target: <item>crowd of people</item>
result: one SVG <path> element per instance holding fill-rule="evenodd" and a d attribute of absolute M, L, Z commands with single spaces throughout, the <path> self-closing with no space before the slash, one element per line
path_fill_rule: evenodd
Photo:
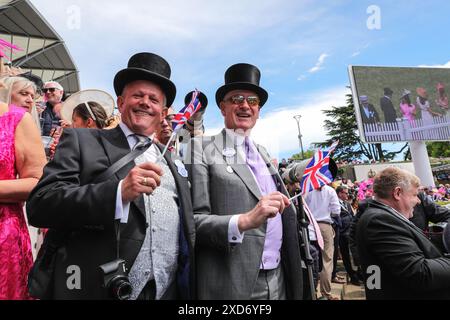
<path fill-rule="evenodd" d="M 206 95 L 197 91 L 186 94 L 185 105 L 197 96 L 202 108 L 185 123 L 177 138 L 172 140 L 176 86 L 170 78 L 170 64 L 160 55 L 145 52 L 133 55 L 125 68 L 116 73 L 113 82 L 120 118 L 113 117 L 111 108 L 93 98 L 73 103 L 64 94 L 64 88 L 56 81 L 42 83 L 35 77 L 5 76 L 0 81 L 0 299 L 126 299 L 139 300 L 196 299 L 256 300 L 315 299 L 318 283 L 322 299 L 337 299 L 331 293 L 331 282 L 342 282 L 337 273 L 336 259 L 342 257 L 350 282 L 360 285 L 367 280 L 367 267 L 377 263 L 382 271 L 382 288 L 367 298 L 447 298 L 450 284 L 450 260 L 431 243 L 424 232 L 430 222 L 450 220 L 450 212 L 419 192 L 419 183 L 416 177 L 400 169 L 388 168 L 359 184 L 343 179 L 312 191 L 298 201 L 291 201 L 290 197 L 299 191 L 299 169 L 294 180 L 288 173 L 291 167 L 275 168 L 266 149 L 254 141 L 251 132 L 269 95 L 260 84 L 261 72 L 256 66 L 244 63 L 234 64 L 225 71 L 223 84 L 216 90 L 215 101 L 224 119 L 224 128 L 219 134 L 209 137 L 203 135 L 203 117 L 208 101 Z M 44 230 L 45 237 L 34 265 L 25 211 L 30 225 Z M 308 224 L 305 232 L 298 218 L 303 211 Z M 416 222 L 410 222 L 412 210 L 417 211 Z M 380 239 L 379 232 L 384 232 L 392 238 Z M 404 238 L 397 243 L 391 239 L 399 234 Z M 313 280 L 307 271 L 306 265 L 312 267 Z M 44 103 L 36 103 L 41 92 Z M 408 269 L 408 263 L 414 263 L 414 269 Z"/>

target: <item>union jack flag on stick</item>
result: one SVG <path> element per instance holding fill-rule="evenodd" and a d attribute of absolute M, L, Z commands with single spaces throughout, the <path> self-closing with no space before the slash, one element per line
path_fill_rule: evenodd
<path fill-rule="evenodd" d="M 332 182 L 333 178 L 331 173 L 328 168 L 330 159 L 330 155 L 334 150 L 338 144 L 340 140 L 335 141 L 327 151 L 323 151 L 319 149 L 311 160 L 306 167 L 300 184 L 302 188 L 302 195 L 313 190 L 318 189 L 324 185 Z"/>
<path fill-rule="evenodd" d="M 199 92 L 196 88 L 193 94 L 192 93 L 192 98 L 189 104 L 180 110 L 174 117 L 172 121 L 173 132 L 161 155 L 157 160 L 158 163 L 164 156 L 169 146 L 175 137 L 176 137 L 177 133 L 183 126 L 197 111 L 201 109 L 201 105 L 202 106 L 198 97 Z"/>
<path fill-rule="evenodd" d="M 186 122 L 194 114 L 201 108 L 201 104 L 199 99 L 198 98 L 199 91 L 196 89 L 193 94 L 190 103 L 187 105 L 176 114 L 173 119 L 172 122 L 173 129 L 174 133 L 180 129 Z"/>

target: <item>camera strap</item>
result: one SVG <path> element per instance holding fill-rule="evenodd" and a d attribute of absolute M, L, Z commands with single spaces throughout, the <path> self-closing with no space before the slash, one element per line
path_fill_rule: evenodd
<path fill-rule="evenodd" d="M 121 258 L 120 257 L 120 248 L 119 250 L 120 244 L 120 220 L 116 220 L 115 223 L 116 234 L 117 248 L 117 259 Z"/>

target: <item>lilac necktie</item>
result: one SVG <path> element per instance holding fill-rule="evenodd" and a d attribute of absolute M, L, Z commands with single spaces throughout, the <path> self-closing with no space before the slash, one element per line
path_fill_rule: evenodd
<path fill-rule="evenodd" d="M 275 218 L 268 219 L 264 247 L 260 269 L 274 269 L 278 267 L 280 260 L 280 251 L 282 243 L 282 222 L 280 214 L 277 214 Z M 246 136 L 245 141 L 246 163 L 253 173 L 262 195 L 264 196 L 277 191 L 276 185 L 265 162 L 251 141 Z"/>

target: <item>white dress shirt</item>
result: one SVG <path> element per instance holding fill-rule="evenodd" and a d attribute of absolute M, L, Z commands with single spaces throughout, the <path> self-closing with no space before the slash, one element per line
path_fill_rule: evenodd
<path fill-rule="evenodd" d="M 315 218 L 317 222 L 326 222 L 331 224 L 333 221 L 331 218 L 332 215 L 340 215 L 340 211 L 341 209 L 338 196 L 333 188 L 327 185 L 323 185 L 322 190 L 314 190 L 306 194 L 305 200 L 307 204 Z"/>
<path fill-rule="evenodd" d="M 123 180 L 122 179 L 119 183 L 117 191 L 116 202 L 115 219 L 118 220 L 122 223 L 127 223 L 128 219 L 130 204 L 130 202 L 122 201 L 121 188 Z M 139 141 L 133 132 L 122 122 L 119 125 L 126 137 L 131 150 Z M 158 158 L 158 153 L 156 145 L 152 144 L 145 152 L 148 158 L 152 160 L 152 162 L 156 162 L 157 156 Z M 148 138 L 153 140 L 154 134 Z"/>

